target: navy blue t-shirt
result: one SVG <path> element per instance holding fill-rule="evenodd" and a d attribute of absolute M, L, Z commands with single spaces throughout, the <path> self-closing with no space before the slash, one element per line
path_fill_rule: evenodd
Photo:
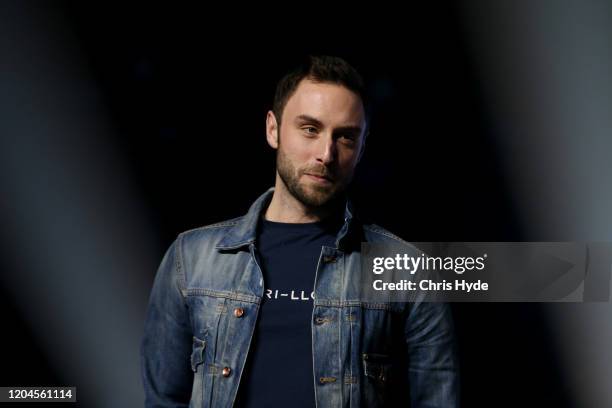
<path fill-rule="evenodd" d="M 257 243 L 259 262 L 264 278 L 264 294 L 253 339 L 239 388 L 236 407 L 315 407 L 311 333 L 314 281 L 322 246 L 334 246 L 337 233 L 341 227 L 341 223 L 329 221 L 301 224 L 278 223 L 260 219 Z"/>

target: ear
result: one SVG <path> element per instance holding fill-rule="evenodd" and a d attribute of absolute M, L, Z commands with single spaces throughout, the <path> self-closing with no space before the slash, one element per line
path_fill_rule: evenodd
<path fill-rule="evenodd" d="M 279 134 L 278 124 L 275 116 L 272 111 L 268 111 L 266 119 L 266 136 L 268 144 L 274 149 L 278 149 L 278 132 Z"/>

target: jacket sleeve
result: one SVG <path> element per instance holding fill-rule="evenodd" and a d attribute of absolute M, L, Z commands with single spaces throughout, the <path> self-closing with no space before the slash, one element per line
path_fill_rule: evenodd
<path fill-rule="evenodd" d="M 405 332 L 409 358 L 408 371 L 411 404 L 411 408 L 450 408 L 459 406 L 459 377 L 453 323 L 450 308 L 447 303 L 422 302 L 413 304 L 407 318 Z"/>
<path fill-rule="evenodd" d="M 183 266 L 181 262 L 180 243 L 180 235 L 167 251 L 157 271 L 150 297 L 144 325 L 144 333 L 141 345 L 141 365 L 146 407 L 187 407 L 189 403 L 193 381 L 193 374 L 190 364 L 190 359 L 192 339 L 192 330 L 184 295 L 181 290 L 185 285 Z"/>

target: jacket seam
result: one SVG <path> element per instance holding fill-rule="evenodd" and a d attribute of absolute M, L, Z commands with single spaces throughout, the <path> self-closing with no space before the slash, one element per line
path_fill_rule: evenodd
<path fill-rule="evenodd" d="M 332 307 L 338 308 L 355 307 L 359 307 L 365 309 L 370 309 L 387 310 L 393 312 L 401 312 L 398 310 L 394 310 L 390 303 L 374 302 L 365 302 L 357 300 L 349 300 L 341 301 L 343 300 L 323 299 L 315 300 L 315 306 Z"/>
<path fill-rule="evenodd" d="M 183 300 L 185 300 L 186 284 L 186 278 L 185 274 L 183 270 L 182 242 L 183 238 L 183 234 L 179 234 L 176 245 L 175 256 L 175 265 L 177 272 L 179 287 Z"/>
<path fill-rule="evenodd" d="M 181 233 L 182 234 L 186 234 L 203 230 L 213 229 L 217 229 L 225 227 L 229 227 L 237 225 L 244 216 L 241 216 L 241 217 L 219 222 L 212 224 L 198 227 L 187 230 Z"/>
<path fill-rule="evenodd" d="M 243 294 L 232 292 L 224 292 L 218 291 L 202 288 L 190 288 L 185 290 L 185 296 L 201 296 L 201 295 L 213 297 L 238 301 L 243 301 L 255 304 L 260 304 L 260 298 L 250 295 Z"/>
<path fill-rule="evenodd" d="M 410 245 L 410 243 L 397 236 L 386 230 L 381 227 L 374 225 L 363 225 L 362 227 L 367 230 L 374 233 L 388 237 L 397 241 L 404 244 Z"/>

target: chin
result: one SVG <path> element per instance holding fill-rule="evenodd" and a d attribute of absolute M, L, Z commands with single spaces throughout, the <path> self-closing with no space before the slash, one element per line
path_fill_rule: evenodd
<path fill-rule="evenodd" d="M 306 186 L 302 189 L 303 193 L 303 199 L 304 203 L 310 206 L 317 207 L 323 206 L 333 201 L 338 195 L 338 191 L 333 188 L 328 189 L 326 188 L 323 189 L 319 187 L 315 186 Z"/>

